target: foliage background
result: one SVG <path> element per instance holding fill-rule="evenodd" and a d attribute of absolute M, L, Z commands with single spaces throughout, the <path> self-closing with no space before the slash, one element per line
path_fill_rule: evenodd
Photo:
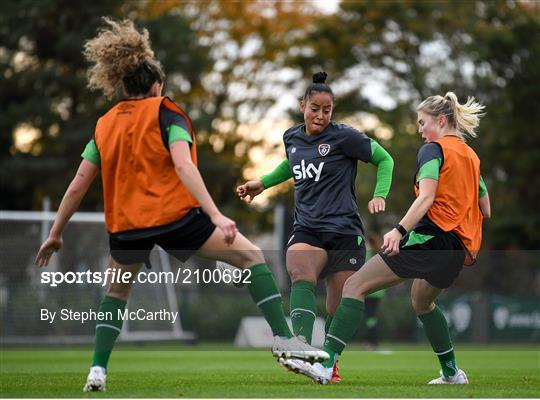
<path fill-rule="evenodd" d="M 342 1 L 334 13 L 324 13 L 312 2 L 260 2 L 148 0 L 95 1 L 79 4 L 65 0 L 4 0 L 0 14 L 0 182 L 1 186 L 0 209 L 40 209 L 44 197 L 51 197 L 55 210 L 79 163 L 81 152 L 93 133 L 96 119 L 113 104 L 86 88 L 86 65 L 81 53 L 84 41 L 94 36 L 103 15 L 136 20 L 137 26 L 149 29 L 153 46 L 167 73 L 166 93 L 184 107 L 194 121 L 199 145 L 200 168 L 209 189 L 224 213 L 238 220 L 248 235 L 271 229 L 272 211 L 276 202 L 293 203 L 292 187 L 287 185 L 256 212 L 236 199 L 234 186 L 244 179 L 243 174 L 263 162 L 251 152 L 257 148 L 264 154 L 281 154 L 280 131 L 262 131 L 259 124 L 270 119 L 300 121 L 296 103 L 313 73 L 324 68 L 329 74 L 329 82 L 336 93 L 335 120 L 351 123 L 381 142 L 396 160 L 393 186 L 384 217 L 370 218 L 365 207 L 370 198 L 374 180 L 374 170 L 360 165 L 357 186 L 360 210 L 371 229 L 382 230 L 405 212 L 413 197 L 411 183 L 417 149 L 421 145 L 415 126 L 415 105 L 428 95 L 455 91 L 462 101 L 472 94 L 486 105 L 487 113 L 479 128 L 479 138 L 470 143 L 482 159 L 482 172 L 492 200 L 493 218 L 485 224 L 484 249 L 540 249 L 540 226 L 538 165 L 540 151 L 540 6 L 538 2 L 490 0 L 462 1 Z M 81 210 L 102 211 L 100 183 L 96 183 L 82 204 Z M 538 277 L 537 263 L 530 263 L 518 272 L 532 286 Z M 505 278 L 517 275 L 512 265 L 499 265 L 496 272 Z M 486 274 L 486 286 L 494 288 L 508 287 L 507 282 L 493 283 Z M 20 131 L 31 131 L 30 139 L 20 144 Z"/>

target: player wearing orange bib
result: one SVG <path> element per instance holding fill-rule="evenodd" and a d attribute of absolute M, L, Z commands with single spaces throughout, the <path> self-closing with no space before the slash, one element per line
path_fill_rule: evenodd
<path fill-rule="evenodd" d="M 117 22 L 105 18 L 108 27 L 85 45 L 85 56 L 92 65 L 89 74 L 89 88 L 102 90 L 109 99 L 120 89 L 125 97 L 98 120 L 94 135 L 82 155 L 83 159 L 75 177 L 64 195 L 48 239 L 42 244 L 35 261 L 40 266 L 46 266 L 54 252 L 62 247 L 62 232 L 100 170 L 102 178 L 106 226 L 109 234 L 112 268 L 135 277 L 144 262 L 149 267 L 148 258 L 154 245 L 158 245 L 178 259 L 184 261 L 195 253 L 203 257 L 220 260 L 242 269 L 251 269 L 250 281 L 247 285 L 250 294 L 271 327 L 274 338 L 273 352 L 276 357 L 286 353 L 294 357 L 308 360 L 328 358 L 326 353 L 305 344 L 292 335 L 284 317 L 281 297 L 273 276 L 266 264 L 261 251 L 237 230 L 235 222 L 220 213 L 209 194 L 197 167 L 196 141 L 190 119 L 173 101 L 161 95 L 165 76 L 150 47 L 147 31 L 138 32 L 129 20 Z M 112 315 L 111 319 L 97 321 L 94 358 L 84 391 L 101 391 L 105 389 L 106 371 L 113 346 L 122 328 L 121 315 L 131 291 L 132 279 L 128 283 L 112 282 L 99 308 L 100 315 Z"/>

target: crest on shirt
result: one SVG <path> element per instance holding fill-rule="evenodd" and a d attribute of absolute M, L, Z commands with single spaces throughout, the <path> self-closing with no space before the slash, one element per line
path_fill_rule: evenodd
<path fill-rule="evenodd" d="M 325 156 L 328 154 L 329 154 L 331 148 L 330 144 L 320 144 L 318 147 L 318 151 L 320 155 L 324 157 Z"/>

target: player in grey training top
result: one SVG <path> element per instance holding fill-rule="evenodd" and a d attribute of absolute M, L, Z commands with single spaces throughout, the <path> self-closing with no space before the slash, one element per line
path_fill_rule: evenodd
<path fill-rule="evenodd" d="M 364 134 L 349 126 L 331 121 L 324 131 L 317 135 L 307 135 L 305 129 L 305 124 L 301 124 L 287 130 L 284 135 L 284 141 L 287 157 L 293 174 L 295 189 L 295 227 L 299 226 L 322 232 L 335 232 L 345 235 L 363 235 L 364 230 L 358 211 L 355 189 L 355 180 L 357 172 L 357 159 L 368 163 L 372 157 L 371 139 Z"/>
<path fill-rule="evenodd" d="M 238 195 L 249 202 L 265 189 L 294 177 L 295 189 L 295 220 L 294 227 L 287 244 L 286 267 L 292 281 L 290 302 L 293 333 L 307 342 L 311 343 L 316 311 L 315 286 L 319 279 L 326 279 L 326 307 L 328 314 L 327 327 L 340 300 L 344 282 L 364 263 L 366 250 L 363 238 L 363 229 L 356 202 L 355 181 L 358 159 L 377 166 L 377 182 L 373 198 L 367 205 L 371 213 L 385 211 L 385 199 L 389 191 L 394 161 L 381 146 L 354 128 L 331 121 L 334 97 L 331 88 L 325 84 L 326 73 L 321 72 L 314 75 L 313 82 L 306 90 L 299 109 L 304 114 L 304 123 L 287 130 L 283 136 L 287 157 L 274 171 L 258 180 L 250 181 L 237 188 Z M 340 381 L 336 363 L 332 381 Z M 283 360 L 283 365 L 293 371 L 295 366 Z"/>

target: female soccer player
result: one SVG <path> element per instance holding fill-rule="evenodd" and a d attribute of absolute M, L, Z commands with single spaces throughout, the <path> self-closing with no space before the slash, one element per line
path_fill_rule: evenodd
<path fill-rule="evenodd" d="M 82 154 L 83 159 L 75 176 L 64 196 L 48 238 L 42 245 L 36 257 L 36 263 L 41 267 L 46 266 L 52 254 L 62 246 L 62 232 L 100 169 L 102 177 L 106 226 L 110 236 L 111 264 L 114 269 L 136 276 L 143 262 L 148 264 L 149 251 L 157 244 L 183 262 L 193 253 L 212 259 L 218 259 L 243 269 L 249 268 L 251 272 L 248 290 L 270 325 L 275 338 L 273 349 L 275 357 L 285 353 L 309 360 L 325 355 L 322 351 L 309 347 L 291 335 L 284 316 L 281 297 L 272 274 L 266 265 L 261 251 L 237 231 L 235 222 L 221 214 L 209 194 L 198 170 L 195 138 L 190 119 L 172 100 L 161 96 L 165 75 L 150 46 L 147 29 L 139 33 L 130 20 L 118 22 L 105 18 L 107 28 L 100 31 L 96 37 L 86 43 L 84 54 L 92 66 L 89 71 L 89 88 L 102 90 L 109 99 L 121 88 L 125 98 L 120 101 L 98 120 L 94 135 Z M 111 282 L 98 311 L 113 315 L 112 320 L 97 321 L 94 358 L 84 391 L 103 391 L 105 387 L 107 363 L 116 339 L 121 330 L 123 321 L 117 316 L 125 307 L 131 291 L 131 283 Z"/>
<path fill-rule="evenodd" d="M 274 171 L 258 180 L 250 181 L 236 188 L 238 195 L 249 202 L 261 192 L 294 176 L 295 194 L 295 218 L 293 230 L 287 243 L 286 266 L 292 282 L 290 301 L 291 317 L 294 334 L 311 343 L 313 327 L 316 316 L 315 287 L 319 279 L 326 279 L 326 290 L 327 328 L 340 300 L 344 281 L 364 264 L 366 251 L 363 238 L 364 230 L 358 211 L 355 190 L 358 160 L 371 163 L 377 167 L 377 181 L 373 198 L 368 205 L 369 212 L 374 213 L 385 211 L 385 199 L 390 189 L 393 166 L 393 159 L 378 143 L 350 126 L 339 124 L 331 120 L 334 98 L 331 88 L 325 83 L 327 75 L 324 71 L 313 74 L 313 83 L 307 87 L 299 109 L 304 115 L 304 122 L 287 130 L 283 137 L 287 158 Z M 336 380 L 340 377 L 335 370 Z"/>
<path fill-rule="evenodd" d="M 480 173 L 480 160 L 473 150 L 465 143 L 467 136 L 476 137 L 475 129 L 485 107 L 471 98 L 464 104 L 460 104 L 455 94 L 449 91 L 445 96 L 430 96 L 417 107 L 419 132 L 426 143 L 418 152 L 414 191 L 417 197 L 395 228 L 386 233 L 380 253 L 371 259 L 345 283 L 342 299 L 327 335 L 324 348 L 330 354 L 330 360 L 321 364 L 307 365 L 300 361 L 294 361 L 298 371 L 321 383 L 329 383 L 335 356 L 340 354 L 356 330 L 364 314 L 364 303 L 366 295 L 378 289 L 395 285 L 406 279 L 413 279 L 411 298 L 414 311 L 422 323 L 428 339 L 441 364 L 440 376 L 428 384 L 467 384 L 468 380 L 464 372 L 457 365 L 446 319 L 434 302 L 443 289 L 448 288 L 458 276 L 463 265 L 472 265 L 480 248 L 482 235 L 482 221 L 491 215 L 489 196 Z"/>

